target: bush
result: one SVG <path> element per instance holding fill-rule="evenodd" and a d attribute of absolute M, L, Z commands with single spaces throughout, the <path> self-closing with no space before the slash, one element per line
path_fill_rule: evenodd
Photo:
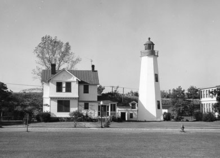
<path fill-rule="evenodd" d="M 215 115 L 211 112 L 209 112 L 204 114 L 203 115 L 203 121 L 207 122 L 211 122 L 216 120 L 216 119 Z"/>
<path fill-rule="evenodd" d="M 59 118 L 55 117 L 51 117 L 50 120 L 50 122 L 59 122 Z"/>
<path fill-rule="evenodd" d="M 116 116 L 112 115 L 114 116 L 111 116 L 111 121 L 113 122 L 117 122 L 117 120 Z"/>
<path fill-rule="evenodd" d="M 176 115 L 174 118 L 175 121 L 180 121 L 184 118 L 182 116 Z"/>
<path fill-rule="evenodd" d="M 194 117 L 196 121 L 202 121 L 203 119 L 203 113 L 199 111 L 197 113 L 196 111 L 193 115 L 193 117 Z"/>
<path fill-rule="evenodd" d="M 177 114 L 173 115 L 172 114 L 171 119 L 173 119 L 175 121 L 180 121 L 184 118 L 183 117 Z"/>
<path fill-rule="evenodd" d="M 73 118 L 74 121 L 82 121 L 84 117 L 83 113 L 77 110 L 72 112 L 71 113 L 70 111 L 69 116 Z"/>
<path fill-rule="evenodd" d="M 110 120 L 109 119 L 104 123 L 104 127 L 110 127 Z"/>
<path fill-rule="evenodd" d="M 170 121 L 171 119 L 171 113 L 168 112 L 167 114 L 166 111 L 163 115 L 164 121 Z"/>
<path fill-rule="evenodd" d="M 37 114 L 36 119 L 38 122 L 50 122 L 50 117 L 51 117 L 50 113 L 46 112 L 42 112 L 42 113 Z"/>
<path fill-rule="evenodd" d="M 89 116 L 87 112 L 85 116 L 82 112 L 81 112 L 77 110 L 76 111 L 70 112 L 69 116 L 70 114 L 70 117 L 72 117 L 71 121 L 72 119 L 72 121 L 85 122 L 83 121 L 87 122 L 91 122 L 98 121 L 94 119 Z"/>

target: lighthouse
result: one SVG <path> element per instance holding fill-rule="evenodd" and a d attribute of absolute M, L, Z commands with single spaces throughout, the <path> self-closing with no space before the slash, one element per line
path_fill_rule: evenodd
<path fill-rule="evenodd" d="M 158 66 L 157 57 L 158 59 L 158 51 L 154 51 L 154 44 L 149 38 L 147 42 L 144 44 L 145 48 L 145 50 L 141 51 L 141 62 L 140 75 L 139 90 L 138 111 L 138 120 L 145 121 L 161 121 L 163 120 L 162 111 L 162 106 L 160 88 L 160 84 Z"/>

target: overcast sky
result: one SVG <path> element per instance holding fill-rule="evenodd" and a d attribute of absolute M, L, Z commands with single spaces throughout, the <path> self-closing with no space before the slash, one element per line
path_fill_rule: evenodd
<path fill-rule="evenodd" d="M 144 44 L 150 36 L 155 45 L 155 49 L 160 51 L 158 60 L 159 68 L 160 85 L 162 90 L 167 90 L 181 86 L 185 89 L 192 85 L 198 87 L 203 87 L 220 85 L 220 73 L 219 69 L 220 57 L 219 47 L 220 43 L 220 1 L 216 0 L 133 0 L 45 0 L 0 0 L 0 81 L 8 83 L 31 85 L 41 85 L 40 81 L 33 79 L 32 70 L 37 66 L 35 62 L 36 58 L 33 53 L 34 48 L 39 44 L 43 36 L 48 35 L 55 37 L 64 42 L 69 42 L 74 53 L 83 59 L 77 66 L 78 70 L 91 70 L 91 63 L 89 59 L 92 59 L 95 66 L 99 73 L 100 84 L 104 86 L 116 86 L 134 88 L 133 90 L 137 90 L 139 86 L 140 66 L 140 51 L 144 49 Z M 8 87 L 15 92 L 32 87 L 8 84 Z"/>

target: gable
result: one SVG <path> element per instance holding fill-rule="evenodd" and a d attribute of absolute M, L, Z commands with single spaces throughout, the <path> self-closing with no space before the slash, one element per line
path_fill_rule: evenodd
<path fill-rule="evenodd" d="M 75 76 L 68 72 L 64 70 L 65 71 L 62 71 L 56 75 L 54 75 L 51 79 L 51 80 L 58 81 L 76 81 L 77 79 Z"/>

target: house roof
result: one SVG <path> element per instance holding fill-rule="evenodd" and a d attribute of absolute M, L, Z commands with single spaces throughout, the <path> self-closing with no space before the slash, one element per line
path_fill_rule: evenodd
<path fill-rule="evenodd" d="M 66 70 L 76 77 L 82 81 L 83 81 L 89 84 L 93 84 L 98 85 L 99 83 L 98 73 L 97 71 L 85 70 Z M 55 75 L 53 75 L 51 74 L 51 70 L 43 70 L 42 73 L 42 82 L 49 82 L 47 81 Z M 58 73 L 63 70 L 58 70 L 57 73 Z"/>
<path fill-rule="evenodd" d="M 103 106 L 104 105 L 105 105 L 113 103 L 118 103 L 113 101 L 108 100 L 105 100 L 101 101 L 99 101 L 99 104 L 101 104 L 102 101 Z"/>

